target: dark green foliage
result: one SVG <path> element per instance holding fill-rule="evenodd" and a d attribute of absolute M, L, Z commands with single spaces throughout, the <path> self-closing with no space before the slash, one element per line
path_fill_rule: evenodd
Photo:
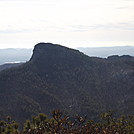
<path fill-rule="evenodd" d="M 69 116 L 63 115 L 62 111 L 58 110 L 54 110 L 56 111 L 52 111 L 52 114 L 53 118 L 49 118 L 44 114 L 42 113 L 37 116 L 32 117 L 32 120 L 27 120 L 25 124 L 24 125 L 24 129 L 19 131 L 18 130 L 18 126 L 16 122 L 12 122 L 11 119 L 9 124 L 9 119 L 7 122 L 1 121 L 0 122 L 0 133 L 3 134 L 134 134 L 134 116 L 127 116 L 129 117 L 122 116 L 119 118 L 117 118 L 113 117 L 111 112 L 103 113 L 101 116 L 103 120 L 100 122 L 95 122 L 91 120 L 88 121 L 86 117 L 77 116 L 73 118 L 70 119 Z"/>
<path fill-rule="evenodd" d="M 19 126 L 17 122 L 11 119 L 12 118 L 8 116 L 7 119 L 7 121 L 0 121 L 0 134 L 17 134 L 20 132 L 18 130 Z"/>

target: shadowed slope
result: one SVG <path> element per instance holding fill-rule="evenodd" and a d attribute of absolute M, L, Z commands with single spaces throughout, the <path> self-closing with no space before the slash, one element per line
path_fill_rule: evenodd
<path fill-rule="evenodd" d="M 1 116 L 7 115 L 11 115 L 20 120 L 28 118 L 30 116 L 39 112 L 50 114 L 51 110 L 58 108 L 71 114 L 86 114 L 92 118 L 97 118 L 97 116 L 100 112 L 105 111 L 112 109 L 117 111 L 117 113 L 129 114 L 133 114 L 134 105 L 133 101 L 134 93 L 134 58 L 130 56 L 113 56 L 106 59 L 89 57 L 80 52 L 76 50 L 70 49 L 59 45 L 48 43 L 38 43 L 35 47 L 30 61 L 18 67 L 3 71 L 0 74 L 0 110 Z"/>

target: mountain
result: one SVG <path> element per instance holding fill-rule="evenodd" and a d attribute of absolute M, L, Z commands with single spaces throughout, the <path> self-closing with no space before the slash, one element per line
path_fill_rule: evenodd
<path fill-rule="evenodd" d="M 81 47 L 77 48 L 77 49 L 90 56 L 99 57 L 106 58 L 111 55 L 129 55 L 134 56 L 134 47 L 132 46 L 117 46 L 113 47 Z"/>
<path fill-rule="evenodd" d="M 9 48 L 7 49 L 0 49 L 0 65 L 3 64 L 9 63 L 20 62 L 25 62 L 29 60 L 32 54 L 32 49 L 18 48 L 19 49 L 15 48 Z"/>
<path fill-rule="evenodd" d="M 117 46 L 115 47 L 84 47 L 86 48 L 82 47 L 76 48 L 79 50 L 89 56 L 100 57 L 106 58 L 111 55 L 129 55 L 134 56 L 134 47 L 128 46 L 123 46 L 117 47 Z M 0 65 L 9 63 L 24 62 L 28 61 L 32 55 L 32 53 L 33 49 L 19 48 L 9 48 L 5 49 L 0 49 Z"/>
<path fill-rule="evenodd" d="M 134 94 L 134 57 L 127 55 L 120 56 L 116 55 L 105 58 L 90 57 L 77 50 L 72 49 L 64 47 L 59 45 L 48 43 L 39 43 L 34 47 L 33 54 L 29 61 L 17 67 L 6 70 L 0 71 L 0 118 L 10 115 L 16 120 L 23 121 L 31 116 L 41 112 L 43 112 L 50 115 L 53 109 L 62 109 L 66 113 L 72 115 L 78 114 L 82 115 L 86 114 L 89 118 L 98 120 L 97 119 L 101 112 L 111 110 L 116 111 L 117 114 L 133 114 L 134 110 L 134 100 L 133 102 Z"/>

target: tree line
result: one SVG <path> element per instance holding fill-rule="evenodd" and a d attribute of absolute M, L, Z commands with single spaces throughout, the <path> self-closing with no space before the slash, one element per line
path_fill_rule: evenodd
<path fill-rule="evenodd" d="M 92 120 L 88 120 L 86 116 L 82 117 L 80 116 L 70 117 L 66 115 L 65 116 L 61 110 L 53 110 L 52 112 L 52 116 L 51 118 L 46 115 L 43 113 L 41 113 L 36 116 L 32 116 L 31 120 L 26 120 L 26 121 L 23 126 L 23 130 L 22 128 L 21 130 L 19 124 L 8 116 L 6 120 L 6 121 L 1 120 L 0 123 L 0 134 L 134 134 L 134 117 L 133 115 L 117 117 L 113 117 L 113 113 L 111 111 L 104 113 L 101 114 L 101 120 L 100 122 L 96 122 Z"/>

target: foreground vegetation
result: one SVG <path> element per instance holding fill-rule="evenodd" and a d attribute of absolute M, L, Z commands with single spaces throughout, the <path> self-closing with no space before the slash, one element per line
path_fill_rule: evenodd
<path fill-rule="evenodd" d="M 62 113 L 62 111 L 58 110 L 54 110 L 56 111 L 52 111 L 52 118 L 48 118 L 46 114 L 41 113 L 37 116 L 33 116 L 31 120 L 27 120 L 24 125 L 23 130 L 20 130 L 19 127 L 18 123 L 13 120 L 9 117 L 8 116 L 6 121 L 0 121 L 0 134 L 134 134 L 134 116 L 126 116 L 128 117 L 122 116 L 119 118 L 112 117 L 112 112 L 110 111 L 106 113 L 101 114 L 101 122 L 95 122 L 91 120 L 88 120 L 86 116 L 84 117 L 77 116 L 73 118 L 72 117 L 70 118 Z"/>

